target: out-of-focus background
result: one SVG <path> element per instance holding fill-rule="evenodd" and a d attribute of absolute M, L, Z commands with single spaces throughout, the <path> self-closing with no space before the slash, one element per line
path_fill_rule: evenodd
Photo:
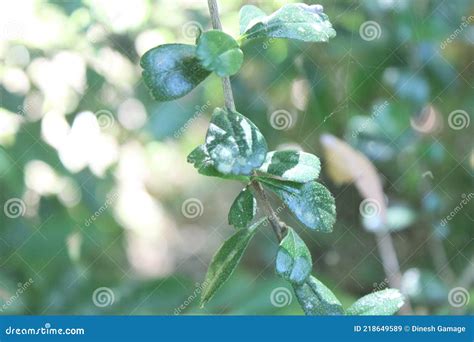
<path fill-rule="evenodd" d="M 212 76 L 186 97 L 166 104 L 153 101 L 142 81 L 138 57 L 158 44 L 177 42 L 193 44 L 199 28 L 210 29 L 206 1 L 89 0 L 53 1 L 1 1 L 0 7 L 0 313 L 13 314 L 303 314 L 287 285 L 273 273 L 276 242 L 269 227 L 258 233 L 234 276 L 204 309 L 199 309 L 199 294 L 210 257 L 234 229 L 227 224 L 227 212 L 242 183 L 201 176 L 186 161 L 187 154 L 203 140 L 212 109 L 224 102 L 219 78 Z M 267 138 L 270 148 L 292 147 L 323 156 L 319 137 L 324 133 L 332 133 L 369 157 L 380 172 L 389 209 L 390 229 L 403 277 L 401 286 L 416 314 L 451 314 L 474 313 L 473 266 L 473 169 L 474 5 L 470 0 L 446 1 L 409 0 L 336 1 L 321 1 L 338 35 L 327 44 L 308 44 L 276 39 L 246 42 L 244 66 L 232 80 L 238 110 L 253 120 Z M 327 175 L 322 158 L 322 181 L 336 197 L 338 217 L 333 234 L 311 233 L 284 211 L 280 214 L 310 246 L 314 263 L 313 273 L 329 286 L 346 306 L 360 296 L 388 286 L 373 232 L 365 228 L 359 209 L 362 199 L 353 185 L 336 186 Z M 238 10 L 248 1 L 219 1 L 224 31 L 238 35 Z M 269 14 L 287 1 L 254 1 Z"/>

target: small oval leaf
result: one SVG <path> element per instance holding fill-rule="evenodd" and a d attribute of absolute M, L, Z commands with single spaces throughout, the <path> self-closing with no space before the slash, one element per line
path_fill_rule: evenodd
<path fill-rule="evenodd" d="M 320 163 L 319 158 L 312 154 L 298 151 L 273 151 L 268 153 L 267 153 L 265 161 L 258 170 L 269 175 L 275 176 L 281 179 L 296 182 L 304 183 L 318 178 L 320 171 Z"/>
<path fill-rule="evenodd" d="M 369 294 L 363 297 L 358 300 L 351 306 L 347 310 L 347 315 L 390 315 L 394 314 L 403 306 L 404 302 L 404 298 L 402 294 L 396 289 L 386 289 L 381 291 L 380 291 Z"/>
<path fill-rule="evenodd" d="M 225 179 L 232 179 L 247 182 L 251 179 L 246 176 L 233 175 L 225 174 L 220 173 L 215 167 L 213 162 L 208 153 L 205 144 L 197 146 L 187 157 L 187 162 L 193 164 L 200 174 L 207 176 L 217 177 Z"/>
<path fill-rule="evenodd" d="M 261 166 L 264 161 L 267 150 L 267 144 L 262 134 L 254 124 L 240 113 L 219 108 L 216 108 L 213 113 L 208 131 L 206 137 L 206 147 L 213 162 L 216 169 L 223 174 L 244 175 L 250 175 L 253 170 Z"/>
<path fill-rule="evenodd" d="M 239 71 L 243 61 L 243 53 L 239 47 L 239 45 L 230 35 L 218 30 L 212 30 L 202 33 L 198 39 L 197 44 L 196 53 L 202 64 L 207 70 L 215 72 L 218 76 L 223 77 L 233 75 Z"/>
<path fill-rule="evenodd" d="M 250 227 L 247 229 L 243 229 L 239 230 L 227 240 L 223 244 L 214 256 L 209 266 L 205 279 L 201 295 L 201 306 L 203 306 L 212 298 L 215 293 L 231 276 L 241 259 L 250 241 L 254 235 L 257 229 L 267 218 L 262 218 Z"/>
<path fill-rule="evenodd" d="M 336 216 L 335 200 L 329 191 L 320 183 L 313 181 L 302 184 L 286 181 L 282 181 L 274 179 L 262 178 L 258 179 L 271 190 L 276 193 L 295 216 L 301 222 L 309 228 L 328 233 L 332 231 Z"/>
<path fill-rule="evenodd" d="M 240 23 L 241 29 L 245 26 L 245 30 L 243 36 L 246 39 L 250 39 L 263 37 L 272 38 L 283 38 L 299 40 L 309 42 L 326 42 L 331 38 L 335 37 L 336 33 L 331 24 L 321 5 L 308 5 L 301 3 L 287 4 L 275 12 L 268 16 L 264 16 L 256 9 L 252 7 L 241 11 Z"/>
<path fill-rule="evenodd" d="M 288 228 L 288 233 L 281 242 L 277 253 L 276 264 L 276 273 L 291 283 L 300 285 L 305 282 L 311 273 L 312 263 L 311 255 L 305 243 L 292 228 Z"/>
<path fill-rule="evenodd" d="M 295 294 L 306 315 L 343 315 L 344 311 L 340 302 L 334 294 L 326 286 L 313 276 L 310 276 L 306 282 L 302 285 L 294 285 Z"/>
<path fill-rule="evenodd" d="M 248 187 L 245 187 L 239 194 L 234 201 L 230 209 L 228 216 L 228 222 L 236 228 L 246 228 L 250 223 L 256 214 L 257 204 L 256 200 L 252 193 Z"/>
<path fill-rule="evenodd" d="M 155 99 L 159 101 L 167 101 L 179 98 L 187 94 L 208 76 L 211 73 L 203 67 L 196 55 L 195 50 L 195 46 L 184 44 L 164 44 L 147 51 L 142 57 L 140 63 L 143 70 L 142 76 L 146 85 Z"/>

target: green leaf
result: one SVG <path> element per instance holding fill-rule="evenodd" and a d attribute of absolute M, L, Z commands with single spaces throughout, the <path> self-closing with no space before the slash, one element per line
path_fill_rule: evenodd
<path fill-rule="evenodd" d="M 315 179 L 319 176 L 320 170 L 320 163 L 319 158 L 312 154 L 298 151 L 272 151 L 267 154 L 265 161 L 259 169 L 259 171 L 278 177 L 285 180 L 304 183 Z"/>
<path fill-rule="evenodd" d="M 208 176 L 217 177 L 227 179 L 232 179 L 247 182 L 251 179 L 246 176 L 228 175 L 220 173 L 214 166 L 214 164 L 208 153 L 205 144 L 197 146 L 187 157 L 187 162 L 193 164 L 200 174 Z"/>
<path fill-rule="evenodd" d="M 311 275 L 306 282 L 302 286 L 295 285 L 293 286 L 298 300 L 306 315 L 343 315 L 344 311 L 341 304 L 335 295 L 322 283 Z"/>
<path fill-rule="evenodd" d="M 402 294 L 396 289 L 386 289 L 381 291 L 380 291 L 369 294 L 363 297 L 358 300 L 351 306 L 347 310 L 347 315 L 391 315 L 395 313 L 403 306 L 404 302 L 404 298 Z"/>
<path fill-rule="evenodd" d="M 264 11 L 253 5 L 246 5 L 241 8 L 240 13 L 240 34 L 244 34 L 247 29 L 250 28 L 261 19 L 262 19 L 267 16 L 266 15 Z"/>
<path fill-rule="evenodd" d="M 245 187 L 239 194 L 234 201 L 230 209 L 228 216 L 228 222 L 236 228 L 246 228 L 252 220 L 256 213 L 257 203 L 255 198 L 252 193 L 248 187 Z"/>
<path fill-rule="evenodd" d="M 250 39 L 263 37 L 272 38 L 283 38 L 299 40 L 309 42 L 326 42 L 331 38 L 335 37 L 336 33 L 331 24 L 326 14 L 322 13 L 322 6 L 318 5 L 307 5 L 300 2 L 295 4 L 287 4 L 275 12 L 268 16 L 264 16 L 255 9 L 246 9 L 241 11 L 241 16 L 240 23 L 241 29 L 245 26 L 244 32 L 242 32 L 245 39 Z"/>
<path fill-rule="evenodd" d="M 292 228 L 288 228 L 288 233 L 281 242 L 277 253 L 276 264 L 276 273 L 291 283 L 300 285 L 303 284 L 310 275 L 312 267 L 312 262 L 311 255 L 305 243 Z"/>
<path fill-rule="evenodd" d="M 275 179 L 259 178 L 259 180 L 280 197 L 285 204 L 296 217 L 300 221 L 309 228 L 328 233 L 332 231 L 336 216 L 336 212 L 335 201 L 330 192 L 321 184 L 314 181 L 308 182 L 303 184 L 285 181 L 280 181 Z"/>
<path fill-rule="evenodd" d="M 204 306 L 213 296 L 216 292 L 230 277 L 237 266 L 246 248 L 257 229 L 267 218 L 262 218 L 247 229 L 243 229 L 239 230 L 225 242 L 215 254 L 208 269 L 201 295 L 201 306 Z"/>
<path fill-rule="evenodd" d="M 218 30 L 212 30 L 204 33 L 198 38 L 197 42 L 196 53 L 202 64 L 207 70 L 215 72 L 218 76 L 223 77 L 233 75 L 239 71 L 243 61 L 243 53 L 238 44 L 230 35 Z"/>
<path fill-rule="evenodd" d="M 242 115 L 234 111 L 229 111 L 220 108 L 216 108 L 213 113 L 208 131 L 206 137 L 206 147 L 216 169 L 223 174 L 244 175 L 250 175 L 254 169 L 260 167 L 264 161 L 267 150 L 267 145 L 265 139 L 258 129 L 252 122 Z"/>
<path fill-rule="evenodd" d="M 142 57 L 140 63 L 142 68 L 144 69 L 142 75 L 145 83 L 154 98 L 159 101 L 167 101 L 182 97 L 187 94 L 208 76 L 211 73 L 203 67 L 196 56 L 195 50 L 195 46 L 183 44 L 164 44 L 147 51 Z"/>

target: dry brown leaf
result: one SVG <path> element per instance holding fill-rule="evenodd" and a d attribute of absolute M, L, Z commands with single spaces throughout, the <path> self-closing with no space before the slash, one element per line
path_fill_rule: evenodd
<path fill-rule="evenodd" d="M 364 155 L 350 146 L 350 145 L 330 134 L 323 134 L 320 139 L 323 147 L 325 158 L 325 169 L 332 180 L 339 185 L 341 184 L 354 183 L 360 194 L 364 199 L 360 208 L 362 216 L 367 217 L 378 217 L 382 224 L 386 222 L 386 206 L 384 194 L 381 182 L 376 169 L 370 160 Z"/>

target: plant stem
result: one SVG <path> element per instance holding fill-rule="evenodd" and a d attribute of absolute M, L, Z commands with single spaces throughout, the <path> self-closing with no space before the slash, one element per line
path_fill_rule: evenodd
<path fill-rule="evenodd" d="M 385 273 L 388 279 L 389 285 L 394 288 L 401 289 L 401 279 L 402 277 L 399 264 L 397 255 L 394 246 L 392 238 L 389 232 L 381 232 L 375 234 L 376 236 L 377 245 L 382 261 Z M 404 306 L 400 309 L 400 313 L 408 315 L 413 314 L 411 304 L 407 297 Z"/>
<path fill-rule="evenodd" d="M 252 185 L 256 191 L 260 199 L 273 230 L 279 242 L 282 240 L 284 230 L 275 212 L 270 204 L 263 188 L 259 182 L 253 180 Z M 225 100 L 225 105 L 227 109 L 231 110 L 235 110 L 235 104 L 232 91 L 230 79 L 229 77 L 221 77 L 222 83 Z M 222 30 L 222 25 L 220 21 L 218 7 L 216 0 L 208 0 L 209 13 L 210 13 L 213 28 L 217 30 Z"/>
<path fill-rule="evenodd" d="M 225 107 L 230 110 L 235 111 L 235 104 L 232 91 L 230 79 L 228 76 L 221 78 L 225 101 Z M 208 0 L 208 5 L 212 23 L 212 27 L 216 30 L 222 30 L 222 25 L 220 21 L 217 2 L 216 0 Z"/>
<path fill-rule="evenodd" d="M 278 241 L 281 242 L 283 238 L 283 228 L 281 224 L 277 215 L 273 209 L 270 204 L 263 188 L 261 184 L 257 181 L 252 181 L 252 185 L 256 191 L 260 199 L 263 204 L 264 209 L 267 213 L 267 216 L 274 232 L 277 237 Z"/>
<path fill-rule="evenodd" d="M 456 282 L 455 275 L 452 269 L 449 265 L 449 261 L 443 243 L 439 237 L 434 233 L 428 241 L 430 252 L 437 272 L 445 282 L 448 286 L 453 287 Z"/>

